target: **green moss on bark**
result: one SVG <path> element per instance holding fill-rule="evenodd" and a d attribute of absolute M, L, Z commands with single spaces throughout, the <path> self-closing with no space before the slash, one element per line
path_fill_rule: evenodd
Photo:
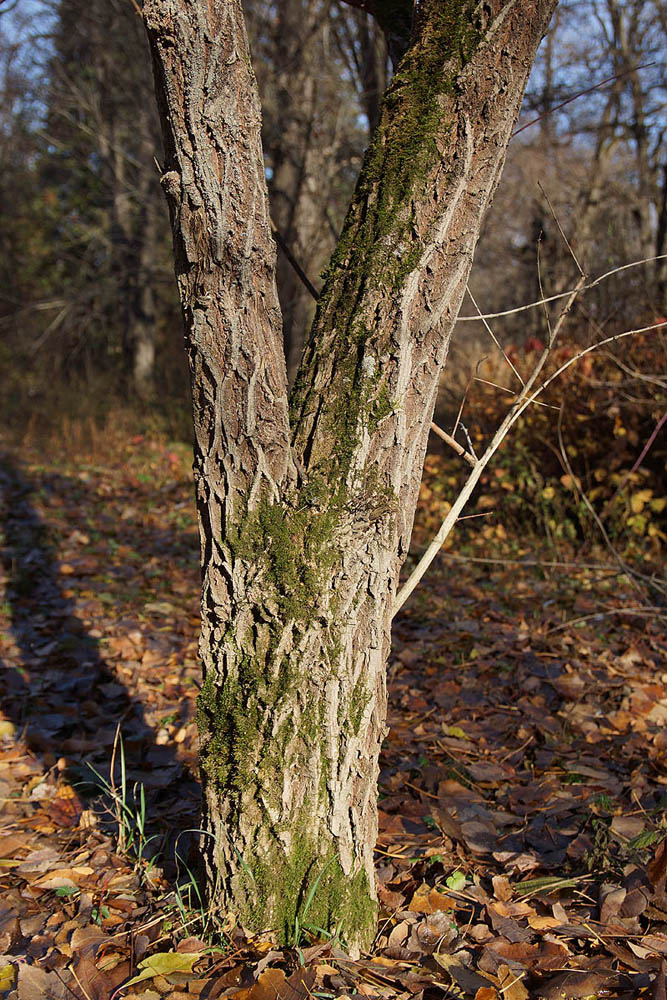
<path fill-rule="evenodd" d="M 307 626 L 322 610 L 322 602 L 329 589 L 327 583 L 340 552 L 336 544 L 335 533 L 341 511 L 340 496 L 319 477 L 314 479 L 288 501 L 278 503 L 262 498 L 254 510 L 248 512 L 236 528 L 229 532 L 226 540 L 235 558 L 265 567 L 266 603 L 275 598 L 284 622 L 292 620 L 302 627 Z"/>
<path fill-rule="evenodd" d="M 251 861 L 249 865 L 250 877 L 244 872 L 242 876 L 248 900 L 247 911 L 241 915 L 241 921 L 251 929 L 265 930 L 268 913 L 280 945 L 301 944 L 296 938 L 297 927 L 318 937 L 321 931 L 340 937 L 342 941 L 356 944 L 372 940 L 377 917 L 377 905 L 372 898 L 367 875 L 363 869 L 350 876 L 344 873 L 338 859 L 330 853 L 324 855 L 308 834 L 310 817 L 305 814 L 288 836 L 289 847 L 277 843 L 270 854 Z"/>
<path fill-rule="evenodd" d="M 368 689 L 363 678 L 359 678 L 353 689 L 347 709 L 346 720 L 352 732 L 356 735 L 359 733 L 364 713 L 372 697 L 371 693 Z"/>
<path fill-rule="evenodd" d="M 334 445 L 325 460 L 336 465 L 341 479 L 345 479 L 362 430 L 377 431 L 380 414 L 388 412 L 381 383 L 370 380 L 364 366 L 374 362 L 378 367 L 393 348 L 393 329 L 367 331 L 359 326 L 359 310 L 368 291 L 374 289 L 395 298 L 401 294 L 408 275 L 418 267 L 424 249 L 415 207 L 441 159 L 439 147 L 459 88 L 459 75 L 478 47 L 483 35 L 483 6 L 468 0 L 425 0 L 417 14 L 419 38 L 406 53 L 385 96 L 380 122 L 364 160 L 355 196 L 339 241 L 327 271 L 309 345 L 291 397 L 293 424 L 320 406 L 313 396 L 319 391 L 312 372 L 319 363 L 330 364 L 329 352 L 335 350 L 335 371 L 325 412 Z M 407 16 L 407 6 L 395 0 L 377 4 L 388 14 L 395 3 L 402 18 Z"/>
<path fill-rule="evenodd" d="M 341 270 L 349 271 L 350 255 L 356 260 L 354 271 L 368 281 L 399 287 L 418 262 L 420 243 L 401 248 L 401 241 L 412 244 L 415 233 L 411 233 L 412 203 L 421 193 L 420 187 L 440 158 L 436 141 L 443 128 L 444 96 L 457 94 L 459 74 L 474 53 L 482 37 L 481 25 L 474 15 L 478 4 L 469 0 L 440 0 L 426 4 L 428 11 L 421 16 L 424 22 L 419 42 L 411 48 L 394 77 L 385 97 L 380 125 L 365 157 L 353 205 L 327 273 L 336 287 Z M 359 216 L 354 209 L 361 200 L 367 202 L 368 211 Z M 324 305 L 330 288 L 325 287 L 322 298 Z"/>

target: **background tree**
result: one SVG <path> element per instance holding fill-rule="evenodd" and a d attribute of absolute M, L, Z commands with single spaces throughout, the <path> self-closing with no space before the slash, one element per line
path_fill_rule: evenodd
<path fill-rule="evenodd" d="M 313 298 L 288 256 L 307 267 L 309 277 L 319 285 L 319 274 L 331 254 L 347 208 L 370 129 L 374 128 L 387 77 L 387 55 L 384 37 L 366 12 L 351 10 L 333 0 L 287 0 L 279 5 L 256 0 L 245 7 L 252 53 L 262 101 L 263 143 L 272 219 L 281 250 L 277 262 L 277 282 L 282 313 L 289 382 L 293 382 L 314 310 Z"/>
<path fill-rule="evenodd" d="M 82 3 L 78 0 L 62 0 L 51 8 L 42 8 L 34 24 L 16 19 L 6 38 L 6 49 L 16 49 L 21 59 L 24 142 L 14 149 L 10 183 L 19 183 L 22 177 L 33 177 L 35 196 L 29 207 L 29 223 L 40 264 L 40 281 L 34 286 L 22 266 L 21 231 L 10 225 L 5 238 L 19 258 L 13 284 L 21 290 L 8 304 L 5 337 L 22 361 L 19 374 L 31 373 L 34 396 L 52 393 L 54 383 L 98 385 L 105 378 L 105 398 L 111 398 L 114 388 L 138 402 L 150 396 L 153 388 L 157 346 L 164 348 L 163 332 L 167 324 L 172 342 L 176 304 L 169 260 L 169 229 L 154 158 L 159 146 L 159 125 L 153 104 L 150 62 L 141 18 L 129 3 Z M 157 358 L 159 376 L 164 385 L 167 368 L 164 349 Z M 9 316 L 20 317 L 20 329 L 12 339 Z"/>
<path fill-rule="evenodd" d="M 2 382 L 3 405 L 16 425 L 23 427 L 25 408 L 48 429 L 57 414 L 98 414 L 130 403 L 146 416 L 169 412 L 171 424 L 186 429 L 188 401 L 166 211 L 158 187 L 159 134 L 141 19 L 131 2 L 84 3 L 80 0 L 34 0 L 28 19 L 21 4 L 0 19 L 0 47 L 12 64 L 3 97 L 4 266 L 0 336 L 8 376 Z M 665 20 L 661 5 L 649 0 L 617 0 L 617 4 L 563 2 L 531 75 L 521 126 L 540 115 L 540 122 L 516 135 L 494 205 L 485 223 L 470 286 L 481 308 L 493 312 L 538 296 L 537 240 L 542 284 L 553 290 L 570 286 L 574 265 L 559 235 L 539 182 L 582 261 L 594 269 L 663 251 L 667 229 L 665 202 L 664 81 Z M 365 0 L 350 6 L 339 0 L 245 0 L 252 52 L 262 98 L 264 151 L 273 223 L 315 286 L 338 235 L 391 66 L 388 47 L 397 59 L 395 39 L 388 45 Z M 627 324 L 644 314 L 664 314 L 665 261 L 612 282 L 587 297 L 586 310 L 591 322 Z M 277 275 L 291 380 L 314 307 L 311 297 L 280 250 Z M 448 370 L 454 410 L 487 331 L 462 323 Z M 536 312 L 503 319 L 498 332 L 516 345 L 544 332 L 544 316 Z M 603 80 L 607 84 L 560 108 L 561 102 Z M 151 391 L 151 381 L 159 390 L 148 407 L 140 399 Z M 588 337 L 587 319 L 578 335 Z"/>
<path fill-rule="evenodd" d="M 431 417 L 451 331 L 463 296 L 482 219 L 496 185 L 535 53 L 555 6 L 555 0 L 526 4 L 424 1 L 418 6 L 376 4 L 391 52 L 405 52 L 392 80 L 326 280 L 306 350 L 289 401 L 260 130 L 259 105 L 239 0 L 221 0 L 209 5 L 189 0 L 152 1 L 145 8 L 166 149 L 164 186 L 170 208 L 194 399 L 196 485 L 202 544 L 202 653 L 205 671 L 200 707 L 206 860 L 211 893 L 222 909 L 232 908 L 247 924 L 288 934 L 309 896 L 309 917 L 324 930 L 336 926 L 352 946 L 369 943 L 375 924 L 373 849 L 375 841 L 377 760 L 385 722 L 385 668 L 398 575 L 408 547 Z"/>
<path fill-rule="evenodd" d="M 542 284 L 551 291 L 571 287 L 577 271 L 553 220 L 547 197 L 583 265 L 591 271 L 606 269 L 602 262 L 618 263 L 660 255 L 665 251 L 664 184 L 666 157 L 664 111 L 667 96 L 664 53 L 667 42 L 662 5 L 645 0 L 561 3 L 537 59 L 524 104 L 520 133 L 512 142 L 502 184 L 484 226 L 470 286 L 483 311 L 495 312 L 539 297 L 537 274 L 538 238 Z M 664 260 L 616 279 L 586 298 L 587 313 L 599 326 L 611 322 L 633 326 L 637 318 L 664 314 Z M 526 316 L 516 315 L 499 324 L 499 332 L 508 342 L 522 343 L 529 334 L 546 335 L 545 315 L 536 313 L 526 327 Z M 467 325 L 461 335 L 478 340 L 488 337 L 480 325 L 474 336 Z M 588 90 L 580 99 L 569 99 Z"/>
<path fill-rule="evenodd" d="M 133 394 L 150 395 L 154 374 L 156 325 L 155 304 L 159 275 L 159 235 L 164 243 L 166 234 L 154 156 L 160 130 L 149 99 L 150 82 L 141 20 L 130 4 L 117 1 L 81 4 L 80 0 L 60 0 L 54 32 L 49 101 L 44 130 L 52 150 L 43 163 L 44 181 L 57 191 L 67 226 L 63 234 L 68 253 L 60 263 L 69 266 L 70 307 L 62 327 L 78 338 L 85 355 L 100 349 L 118 360 Z M 137 102 L 136 93 L 145 94 L 145 100 Z"/>

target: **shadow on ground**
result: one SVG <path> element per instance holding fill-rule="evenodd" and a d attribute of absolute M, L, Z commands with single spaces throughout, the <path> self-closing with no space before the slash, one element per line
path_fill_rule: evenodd
<path fill-rule="evenodd" d="M 42 762 L 45 769 L 58 768 L 82 795 L 94 794 L 99 783 L 93 769 L 108 781 L 116 731 L 119 726 L 127 771 L 126 779 L 128 795 L 136 782 L 144 785 L 148 798 L 147 817 L 170 816 L 169 829 L 160 831 L 167 836 L 178 835 L 178 828 L 196 824 L 197 787 L 184 773 L 172 744 L 157 745 L 155 731 L 146 721 L 143 702 L 120 681 L 118 673 L 110 668 L 101 652 L 99 630 L 92 636 L 79 616 L 71 593 L 66 590 L 51 532 L 34 507 L 35 486 L 28 481 L 16 460 L 4 454 L 0 459 L 1 564 L 5 574 L 4 611 L 9 621 L 11 662 L 0 663 L 3 679 L 1 708 L 16 727 L 18 737 Z M 116 747 L 115 781 L 120 781 L 120 746 Z"/>

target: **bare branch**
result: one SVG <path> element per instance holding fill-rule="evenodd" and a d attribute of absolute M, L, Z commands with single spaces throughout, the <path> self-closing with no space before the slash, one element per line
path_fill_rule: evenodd
<path fill-rule="evenodd" d="M 512 134 L 512 139 L 533 125 L 578 99 L 599 89 L 606 85 L 607 83 L 614 82 L 641 69 L 648 68 L 656 64 L 652 62 L 631 68 L 621 73 L 615 74 L 573 95 L 554 107 L 549 109 L 546 113 L 542 114 L 519 127 Z M 345 2 L 353 2 L 353 0 L 345 0 Z"/>
<path fill-rule="evenodd" d="M 614 335 L 583 350 L 563 364 L 533 393 L 529 394 L 550 352 L 550 347 L 545 350 L 523 391 L 497 431 L 492 441 L 472 472 L 436 535 L 410 576 L 399 592 L 394 607 L 394 615 L 398 612 L 423 577 L 459 518 L 460 513 L 469 499 L 483 471 L 514 424 L 526 409 L 565 371 L 583 357 L 604 345 L 641 333 L 660 328 L 664 323 L 660 322 Z M 580 286 L 572 291 L 554 329 L 554 341 L 576 297 L 584 286 L 582 277 Z M 652 580 L 646 576 L 645 581 Z"/>
<path fill-rule="evenodd" d="M 565 621 L 559 625 L 552 628 L 546 633 L 548 635 L 566 628 L 573 625 L 613 615 L 625 615 L 645 617 L 655 617 L 659 619 L 667 621 L 667 615 L 661 612 L 660 608 L 652 606 L 644 606 L 636 608 L 614 608 L 606 609 Z"/>
<path fill-rule="evenodd" d="M 494 319 L 517 314 L 532 309 L 541 307 L 545 304 L 566 298 L 571 295 L 572 289 L 570 289 L 515 308 L 494 313 L 474 316 L 459 316 L 456 322 L 468 322 Z M 615 268 L 601 275 L 593 281 L 583 286 L 581 290 L 586 291 L 595 287 L 605 280 L 619 273 L 641 265 L 667 259 L 667 254 L 644 258 Z M 657 326 L 666 325 L 662 323 Z"/>
<path fill-rule="evenodd" d="M 506 362 L 522 386 L 524 382 L 521 376 L 513 364 L 502 345 L 493 332 L 487 320 L 482 314 L 480 309 L 471 291 L 469 285 L 466 290 L 474 306 L 477 310 L 480 319 L 483 323 L 493 342 L 498 349 L 502 354 Z"/>
<path fill-rule="evenodd" d="M 431 431 L 441 438 L 447 444 L 461 457 L 462 457 L 474 468 L 477 461 L 474 456 L 469 453 L 450 435 L 445 431 L 439 427 L 436 423 L 432 422 L 430 426 Z"/>
<path fill-rule="evenodd" d="M 550 345 L 542 354 L 516 402 L 499 427 L 489 445 L 468 478 L 434 538 L 422 556 L 417 565 L 397 595 L 394 607 L 394 615 L 400 609 L 416 587 L 432 563 L 457 521 L 465 505 L 468 501 L 482 474 L 511 428 L 534 398 L 542 392 L 548 383 L 544 383 L 531 397 L 530 392 L 545 364 L 550 352 Z M 568 299 L 553 330 L 552 345 L 570 309 L 586 279 L 582 277 Z"/>

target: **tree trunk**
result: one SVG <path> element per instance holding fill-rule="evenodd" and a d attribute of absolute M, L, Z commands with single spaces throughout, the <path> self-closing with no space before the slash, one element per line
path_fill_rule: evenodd
<path fill-rule="evenodd" d="M 148 0 L 145 9 L 166 143 L 167 170 L 162 180 L 170 204 L 178 276 L 192 375 L 195 429 L 195 477 L 202 546 L 202 652 L 204 680 L 199 709 L 206 859 L 210 893 L 222 913 L 233 911 L 245 925 L 290 939 L 298 922 L 340 934 L 350 947 L 366 947 L 373 938 L 376 912 L 373 855 L 377 828 L 376 780 L 386 715 L 385 669 L 399 571 L 407 552 L 438 379 L 466 283 L 481 222 L 496 184 L 536 49 L 556 1 L 420 0 L 411 41 L 382 105 L 380 117 L 328 275 L 289 407 L 260 140 L 259 110 L 239 0 Z"/>

